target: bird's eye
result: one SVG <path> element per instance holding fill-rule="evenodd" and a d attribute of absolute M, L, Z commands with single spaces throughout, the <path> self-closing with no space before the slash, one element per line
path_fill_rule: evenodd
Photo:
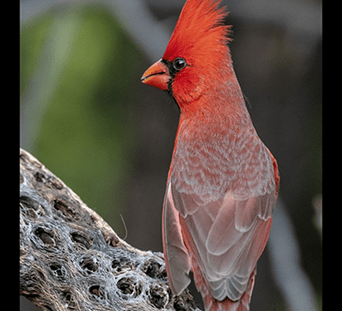
<path fill-rule="evenodd" d="M 186 67 L 187 64 L 186 63 L 185 59 L 178 57 L 174 60 L 173 65 L 174 69 L 178 71 Z"/>

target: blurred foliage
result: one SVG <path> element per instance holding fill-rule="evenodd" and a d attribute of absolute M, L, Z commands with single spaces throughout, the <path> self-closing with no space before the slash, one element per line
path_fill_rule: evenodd
<path fill-rule="evenodd" d="M 135 140 L 135 134 L 130 123 L 135 97 L 130 88 L 131 81 L 137 80 L 140 84 L 140 73 L 135 70 L 143 58 L 138 49 L 122 30 L 117 22 L 104 8 L 89 6 L 75 6 L 68 9 L 51 11 L 25 25 L 21 30 L 21 97 L 29 86 L 33 75 L 41 63 L 44 53 L 48 53 L 47 61 L 51 64 L 55 61 L 56 70 L 38 77 L 38 82 L 44 85 L 46 78 L 51 79 L 52 91 L 46 103 L 37 102 L 44 110 L 32 153 L 79 195 L 90 207 L 94 209 L 115 227 L 114 219 L 119 219 L 120 205 L 123 198 L 121 194 L 133 161 L 131 155 Z M 50 39 L 62 28 L 66 31 L 67 35 Z M 60 51 L 64 45 L 68 43 L 67 52 L 59 56 Z M 68 33 L 70 28 L 75 30 L 73 34 Z"/>

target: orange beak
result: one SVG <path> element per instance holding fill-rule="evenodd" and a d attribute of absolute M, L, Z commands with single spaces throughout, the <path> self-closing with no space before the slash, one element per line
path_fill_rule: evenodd
<path fill-rule="evenodd" d="M 156 87 L 162 90 L 168 90 L 168 83 L 170 79 L 170 76 L 169 71 L 167 67 L 160 59 L 146 70 L 141 78 L 142 82 L 142 83 Z"/>

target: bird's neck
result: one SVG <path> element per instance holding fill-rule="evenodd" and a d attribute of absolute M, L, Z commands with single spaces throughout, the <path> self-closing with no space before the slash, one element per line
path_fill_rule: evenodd
<path fill-rule="evenodd" d="M 231 66 L 229 70 L 225 71 L 220 78 L 220 83 L 216 84 L 212 83 L 211 84 L 196 101 L 189 103 L 182 103 L 179 105 L 181 111 L 179 125 L 179 130 L 182 128 L 187 131 L 198 129 L 202 132 L 207 128 L 220 128 L 228 130 L 235 128 L 242 128 L 253 127 L 250 116 L 246 107 L 244 98 L 239 84 L 235 75 L 234 71 Z"/>

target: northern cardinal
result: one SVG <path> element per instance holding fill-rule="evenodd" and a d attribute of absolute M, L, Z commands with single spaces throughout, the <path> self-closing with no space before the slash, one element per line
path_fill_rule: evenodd
<path fill-rule="evenodd" d="M 162 58 L 145 71 L 142 77 L 142 82 L 168 92 L 180 108 L 180 118 L 168 177 L 163 209 L 163 248 L 169 284 L 173 292 L 178 296 L 190 283 L 189 273 L 192 269 L 196 287 L 200 291 L 207 311 L 226 310 L 248 310 L 255 279 L 257 262 L 265 247 L 269 234 L 279 186 L 279 175 L 276 161 L 268 149 L 259 138 L 246 108 L 242 92 L 234 72 L 228 44 L 229 27 L 222 22 L 227 14 L 224 7 L 219 9 L 219 0 L 188 0 L 184 6 L 164 54 Z"/>

